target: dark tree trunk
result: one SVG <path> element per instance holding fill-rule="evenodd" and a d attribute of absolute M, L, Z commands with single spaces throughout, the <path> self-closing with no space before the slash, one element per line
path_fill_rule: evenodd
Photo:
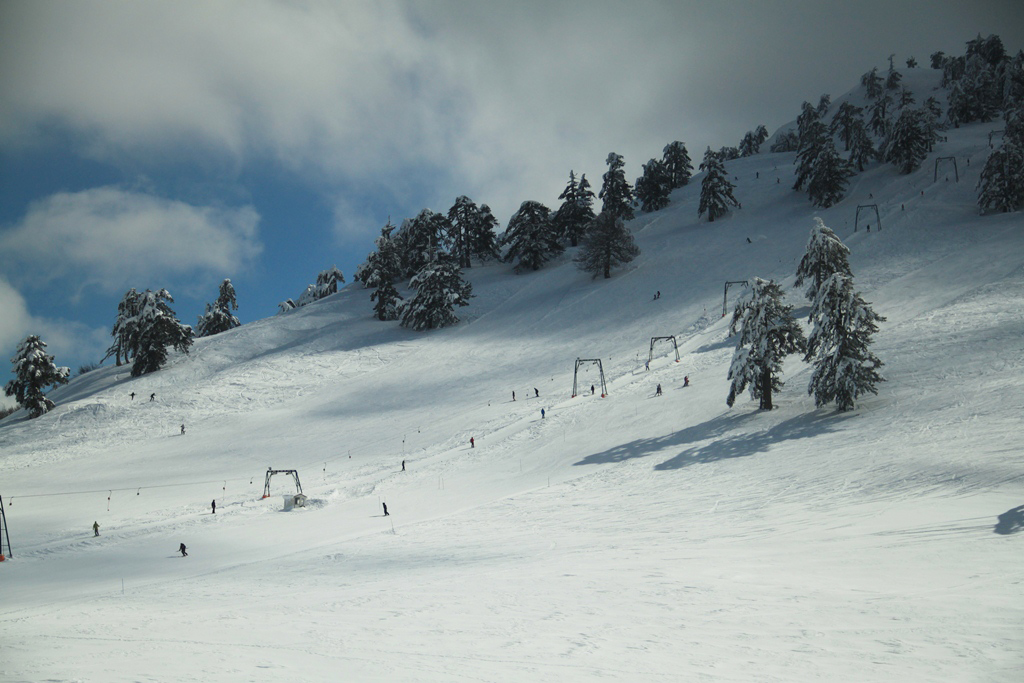
<path fill-rule="evenodd" d="M 771 372 L 769 367 L 765 366 L 762 371 L 761 382 L 761 387 L 760 408 L 763 410 L 772 410 Z"/>

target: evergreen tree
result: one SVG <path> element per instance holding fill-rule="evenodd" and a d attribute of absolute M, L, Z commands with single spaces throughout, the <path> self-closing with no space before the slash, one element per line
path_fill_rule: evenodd
<path fill-rule="evenodd" d="M 802 330 L 792 315 L 792 307 L 783 303 L 783 290 L 775 282 L 754 278 L 748 282 L 747 293 L 737 303 L 730 326 L 730 335 L 740 334 L 727 378 L 732 381 L 726 404 L 732 407 L 737 396 L 749 387 L 751 398 L 758 399 L 762 410 L 772 410 L 772 395 L 784 386 L 780 377 L 785 356 L 805 350 L 806 343 Z"/>
<path fill-rule="evenodd" d="M 674 141 L 664 147 L 662 161 L 670 178 L 671 187 L 675 189 L 687 185 L 692 175 L 693 167 L 684 142 Z"/>
<path fill-rule="evenodd" d="M 300 307 L 304 306 L 319 300 L 337 292 L 339 283 L 344 283 L 345 279 L 342 272 L 334 266 L 323 271 L 318 274 L 316 283 L 308 286 L 306 290 L 300 297 L 297 304 Z"/>
<path fill-rule="evenodd" d="M 846 276 L 853 276 L 848 260 L 849 250 L 832 230 L 826 226 L 820 217 L 814 217 L 815 226 L 812 230 L 803 256 L 796 272 L 795 287 L 800 287 L 807 283 L 805 294 L 810 301 L 814 301 L 824 282 L 837 273 Z"/>
<path fill-rule="evenodd" d="M 912 69 L 917 68 L 918 64 L 917 60 L 912 56 L 906 60 L 906 64 L 908 69 Z"/>
<path fill-rule="evenodd" d="M 911 90 L 903 85 L 900 89 L 898 104 L 898 108 L 902 109 L 906 108 L 916 103 L 916 101 Z"/>
<path fill-rule="evenodd" d="M 59 367 L 54 364 L 54 357 L 45 353 L 46 345 L 37 335 L 31 335 L 19 344 L 15 356 L 11 359 L 14 378 L 5 385 L 4 391 L 7 396 L 14 397 L 17 404 L 28 411 L 30 418 L 36 418 L 54 408 L 55 404 L 43 392 L 49 387 L 67 383 L 71 370 L 67 367 Z"/>
<path fill-rule="evenodd" d="M 861 76 L 861 84 L 866 88 L 866 97 L 871 100 L 875 100 L 882 96 L 884 79 L 878 75 L 877 67 Z"/>
<path fill-rule="evenodd" d="M 885 137 L 888 135 L 890 125 L 889 116 L 889 111 L 892 106 L 892 102 L 891 98 L 887 93 L 877 98 L 874 102 L 871 108 L 871 115 L 868 122 L 868 127 L 876 136 Z"/>
<path fill-rule="evenodd" d="M 584 173 L 577 184 L 574 172 L 570 170 L 570 178 L 567 185 L 558 198 L 564 201 L 555 214 L 552 220 L 557 236 L 561 239 L 568 239 L 571 246 L 576 247 L 583 236 L 594 217 L 592 206 L 594 195 Z"/>
<path fill-rule="evenodd" d="M 463 268 L 471 268 L 471 259 L 474 255 L 483 260 L 499 257 L 494 227 L 498 224 L 487 205 L 478 206 L 466 196 L 461 196 L 456 199 L 447 216 L 451 237 L 451 252 Z"/>
<path fill-rule="evenodd" d="M 459 323 L 459 319 L 455 314 L 455 306 L 467 306 L 472 295 L 472 285 L 462 279 L 462 272 L 454 258 L 444 253 L 439 253 L 434 260 L 426 264 L 410 281 L 410 286 L 416 290 L 415 295 L 399 305 L 402 326 L 411 328 L 418 331 L 441 328 Z"/>
<path fill-rule="evenodd" d="M 621 217 L 624 221 L 634 219 L 634 214 L 632 205 L 634 197 L 632 189 L 625 178 L 623 157 L 613 152 L 609 154 L 606 160 L 609 169 L 603 176 L 603 184 L 598 196 L 603 200 L 602 212 Z"/>
<path fill-rule="evenodd" d="M 862 119 L 863 109 L 855 106 L 848 102 L 843 102 L 839 107 L 830 124 L 828 129 L 830 134 L 838 134 L 844 145 L 844 151 L 849 151 L 852 139 L 855 122 Z"/>
<path fill-rule="evenodd" d="M 656 159 L 652 159 L 643 166 L 644 172 L 642 176 L 636 180 L 635 187 L 636 198 L 640 201 L 642 212 L 655 212 L 669 205 L 669 194 L 672 188 L 670 178 L 662 162 Z"/>
<path fill-rule="evenodd" d="M 362 281 L 365 287 L 376 289 L 370 296 L 371 301 L 376 301 L 374 308 L 377 319 L 384 321 L 398 319 L 398 302 L 402 299 L 393 284 L 402 274 L 401 258 L 392 233 L 395 227 L 389 221 L 382 229 L 381 236 L 375 240 L 376 251 L 369 254 L 365 263 L 357 269 L 354 279 Z"/>
<path fill-rule="evenodd" d="M 823 283 L 812 303 L 810 317 L 813 327 L 808 340 L 804 361 L 814 365 L 807 393 L 813 395 L 818 408 L 835 401 L 839 412 L 853 409 L 857 398 L 866 392 L 877 394 L 876 384 L 885 380 L 877 370 L 884 364 L 869 350 L 873 335 L 885 318 L 875 313 L 871 307 L 853 288 L 853 276 L 835 272 Z"/>
<path fill-rule="evenodd" d="M 741 156 L 738 148 L 729 146 L 722 146 L 716 153 L 717 155 L 723 162 L 737 159 Z"/>
<path fill-rule="evenodd" d="M 634 241 L 631 233 L 621 218 L 603 213 L 596 217 L 584 240 L 583 245 L 575 260 L 580 269 L 592 274 L 593 279 L 601 275 L 606 279 L 611 277 L 611 269 L 631 261 L 641 253 Z"/>
<path fill-rule="evenodd" d="M 485 262 L 492 259 L 496 260 L 500 259 L 500 251 L 497 236 L 495 230 L 500 225 L 487 204 L 479 204 L 475 219 L 470 225 L 469 240 L 469 250 L 471 256 Z"/>
<path fill-rule="evenodd" d="M 114 343 L 109 347 L 102 361 L 111 356 L 115 356 L 117 366 L 121 365 L 122 361 L 127 362 L 135 354 L 137 347 L 137 315 L 141 309 L 140 294 L 132 287 L 125 294 L 118 306 L 118 314 L 110 335 L 114 337 Z"/>
<path fill-rule="evenodd" d="M 240 326 L 240 320 L 230 312 L 238 309 L 236 294 L 230 279 L 225 279 L 220 285 L 218 297 L 213 304 L 207 304 L 205 313 L 197 319 L 197 336 L 202 337 L 214 335 Z"/>
<path fill-rule="evenodd" d="M 996 212 L 1010 212 L 1024 207 L 1024 147 L 1012 139 L 1004 139 L 1003 145 L 991 152 L 981 173 L 977 187 L 979 195 L 978 202 L 983 213 Z"/>
<path fill-rule="evenodd" d="M 895 90 L 900 87 L 902 76 L 898 71 L 890 67 L 887 76 L 885 84 L 885 88 L 889 90 Z"/>
<path fill-rule="evenodd" d="M 919 110 L 913 109 L 904 109 L 894 125 L 885 147 L 884 154 L 885 161 L 892 163 L 899 169 L 900 173 L 908 174 L 917 169 L 928 154 L 928 137 L 923 113 Z"/>
<path fill-rule="evenodd" d="M 839 156 L 830 138 L 826 138 L 823 145 L 814 161 L 808 182 L 807 189 L 811 202 L 815 205 L 824 208 L 831 207 L 844 197 L 848 180 L 853 174 L 850 164 Z"/>
<path fill-rule="evenodd" d="M 800 137 L 800 145 L 794 162 L 797 166 L 795 173 L 795 181 L 792 189 L 799 191 L 803 189 L 811 177 L 817 157 L 826 145 L 826 141 L 830 142 L 825 125 L 819 120 L 815 119 L 810 122 Z"/>
<path fill-rule="evenodd" d="M 936 51 L 930 55 L 930 68 L 938 70 L 943 68 L 946 60 L 946 56 L 944 52 L 940 51 Z"/>
<path fill-rule="evenodd" d="M 416 273 L 440 251 L 445 248 L 451 229 L 451 225 L 446 216 L 424 208 L 415 218 L 405 220 L 397 236 L 397 243 L 402 259 L 403 275 L 411 275 Z"/>
<path fill-rule="evenodd" d="M 851 131 L 850 148 L 850 163 L 856 166 L 858 172 L 862 172 L 866 164 L 875 159 L 877 155 L 873 142 L 862 119 L 855 120 Z"/>
<path fill-rule="evenodd" d="M 797 132 L 792 130 L 779 133 L 770 148 L 770 153 L 780 153 L 797 151 L 799 148 L 799 136 Z"/>
<path fill-rule="evenodd" d="M 131 373 L 135 377 L 158 370 L 167 362 L 167 347 L 171 347 L 183 353 L 187 354 L 192 343 L 193 332 L 190 326 L 181 324 L 169 304 L 174 300 L 165 288 L 155 292 L 147 289 L 140 297 L 140 310 L 137 316 L 138 346 Z"/>
<path fill-rule="evenodd" d="M 552 257 L 562 252 L 564 248 L 558 239 L 551 221 L 549 208 L 538 202 L 529 200 L 522 203 L 519 209 L 511 218 L 507 227 L 503 242 L 507 249 L 504 258 L 505 263 L 519 260 L 514 269 L 517 273 L 523 270 L 537 270 Z"/>
<path fill-rule="evenodd" d="M 760 147 L 768 137 L 767 129 L 764 125 L 760 125 L 753 131 L 747 131 L 739 146 L 740 157 L 746 157 L 758 154 L 760 151 Z"/>
<path fill-rule="evenodd" d="M 735 199 L 733 192 L 734 186 L 729 180 L 723 164 L 716 154 L 708 146 L 699 169 L 705 172 L 702 182 L 698 213 L 698 217 L 703 216 L 706 212 L 710 223 L 727 212 L 729 206 L 739 206 L 739 202 Z"/>

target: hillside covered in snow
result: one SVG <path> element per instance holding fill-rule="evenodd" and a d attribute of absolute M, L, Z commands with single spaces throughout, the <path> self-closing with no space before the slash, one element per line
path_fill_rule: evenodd
<path fill-rule="evenodd" d="M 1024 224 L 1019 213 L 978 216 L 976 185 L 994 123 L 949 129 L 918 171 L 902 176 L 890 164 L 875 164 L 853 178 L 843 201 L 817 210 L 792 185 L 794 153 L 763 153 L 725 163 L 743 207 L 712 223 L 696 217 L 701 176 L 672 194 L 670 207 L 630 222 L 641 256 L 607 280 L 592 278 L 572 264 L 573 249 L 539 271 L 515 275 L 508 264 L 476 264 L 465 272 L 475 295 L 456 326 L 421 334 L 374 318 L 368 291 L 355 284 L 308 306 L 204 339 L 159 372 L 132 379 L 126 366 L 96 369 L 51 393 L 57 409 L 33 421 L 18 413 L 0 422 L 0 484 L 14 557 L 0 565 L 0 680 L 361 680 L 1017 681 L 1024 666 L 1024 588 L 1021 571 L 1024 488 Z M 816 407 L 806 391 L 811 367 L 790 356 L 775 411 L 763 412 L 745 395 L 729 409 L 727 373 L 735 346 L 723 309 L 723 283 L 759 276 L 781 282 L 802 321 L 809 305 L 792 280 L 817 215 L 848 245 L 857 289 L 885 317 L 873 347 L 887 381 L 848 413 Z M 295 492 L 290 476 L 277 475 L 262 499 L 267 468 L 297 470 L 309 504 L 285 512 L 281 497 Z M 882 226 L 854 231 L 856 207 L 877 204 Z M 608 388 L 603 398 L 595 365 L 583 365 L 572 397 L 575 359 L 600 359 Z M 936 157 L 956 157 L 959 178 L 934 174 Z M 935 87 L 936 71 L 908 75 L 919 95 Z M 645 370 L 652 337 L 675 336 L 681 360 L 662 342 Z"/>

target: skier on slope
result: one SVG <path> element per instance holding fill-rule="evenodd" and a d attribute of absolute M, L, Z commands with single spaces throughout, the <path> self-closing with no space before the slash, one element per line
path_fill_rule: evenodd
<path fill-rule="evenodd" d="M 212 510 L 211 514 L 215 514 L 216 512 L 216 502 L 214 498 L 211 503 L 211 508 Z"/>
<path fill-rule="evenodd" d="M 656 396 L 662 396 L 662 387 L 660 383 L 658 383 L 656 389 Z"/>
<path fill-rule="evenodd" d="M 99 536 L 99 525 L 97 521 L 94 521 L 94 523 L 92 527 L 94 531 L 94 536 Z"/>
<path fill-rule="evenodd" d="M 181 553 L 182 557 L 188 556 L 187 555 L 186 547 L 184 543 L 180 543 L 178 551 Z"/>
<path fill-rule="evenodd" d="M 386 502 L 382 502 L 384 516 L 389 516 L 389 513 L 387 507 Z"/>

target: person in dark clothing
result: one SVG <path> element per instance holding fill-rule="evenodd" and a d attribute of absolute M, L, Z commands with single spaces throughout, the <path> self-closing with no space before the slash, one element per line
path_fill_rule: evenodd
<path fill-rule="evenodd" d="M 216 512 L 216 503 L 215 499 L 213 499 L 211 504 L 212 514 L 215 514 Z"/>
<path fill-rule="evenodd" d="M 539 399 L 539 392 L 537 388 L 534 388 L 535 393 L 535 397 L 538 397 Z"/>
<path fill-rule="evenodd" d="M 405 461 L 403 460 L 401 464 L 401 470 L 404 471 L 405 471 L 406 467 L 405 466 Z"/>
<path fill-rule="evenodd" d="M 512 400 L 514 401 L 516 400 L 515 396 L 515 392 L 513 390 L 512 393 Z"/>
<path fill-rule="evenodd" d="M 656 389 L 656 396 L 661 396 L 662 394 L 662 387 L 660 383 L 658 383 Z"/>
<path fill-rule="evenodd" d="M 153 393 L 151 393 L 150 400 L 150 402 L 153 402 L 155 399 L 155 392 Z"/>
<path fill-rule="evenodd" d="M 689 385 L 689 380 L 688 376 L 684 376 L 684 387 L 688 387 Z"/>
<path fill-rule="evenodd" d="M 382 503 L 384 516 L 389 516 L 389 514 L 386 503 Z"/>
<path fill-rule="evenodd" d="M 185 427 L 183 423 L 180 428 L 180 432 L 183 436 L 185 432 Z"/>
<path fill-rule="evenodd" d="M 136 396 L 135 392 L 131 392 L 130 395 L 131 400 L 134 400 L 135 394 Z"/>
<path fill-rule="evenodd" d="M 475 440 L 473 436 L 472 438 L 471 436 L 470 441 L 471 448 L 475 448 Z"/>
<path fill-rule="evenodd" d="M 545 411 L 542 407 L 541 412 L 541 416 L 543 420 L 545 417 Z"/>
<path fill-rule="evenodd" d="M 595 393 L 595 388 L 593 384 L 591 387 L 591 394 L 594 395 Z"/>
<path fill-rule="evenodd" d="M 94 536 L 99 536 L 99 525 L 97 521 L 94 521 L 94 523 L 92 527 L 94 531 Z"/>
<path fill-rule="evenodd" d="M 184 543 L 179 544 L 179 551 L 183 557 L 187 556 L 186 547 Z"/>

